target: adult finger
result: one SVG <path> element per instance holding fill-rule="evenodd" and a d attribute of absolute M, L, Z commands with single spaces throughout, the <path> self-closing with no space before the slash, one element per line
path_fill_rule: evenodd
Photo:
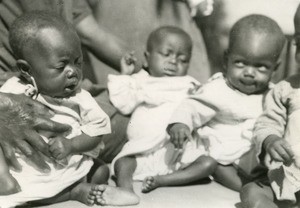
<path fill-rule="evenodd" d="M 25 139 L 34 149 L 36 149 L 41 152 L 45 155 L 50 156 L 48 149 L 48 145 L 43 139 L 37 132 L 33 130 L 28 129 L 24 131 Z"/>
<path fill-rule="evenodd" d="M 5 143 L 1 144 L 1 146 L 4 156 L 5 157 L 8 164 L 10 166 L 15 170 L 17 171 L 21 171 L 22 169 L 22 168 L 16 157 L 14 149 L 10 146 Z"/>
<path fill-rule="evenodd" d="M 30 163 L 36 169 L 42 172 L 48 173 L 50 171 L 50 167 L 47 164 L 44 159 L 40 157 L 40 155 L 37 150 L 33 149 L 26 141 L 22 140 L 20 140 L 17 145 L 17 148 L 24 154 L 26 158 L 26 162 Z"/>
<path fill-rule="evenodd" d="M 37 130 L 41 130 L 48 131 L 53 133 L 54 134 L 49 136 L 53 136 L 58 134 L 56 133 L 62 133 L 70 130 L 72 128 L 68 125 L 64 124 L 53 121 L 52 120 L 41 117 L 37 117 L 35 121 L 35 129 Z"/>
<path fill-rule="evenodd" d="M 32 152 L 34 153 L 29 156 L 27 156 L 27 158 L 26 162 L 32 166 L 34 168 L 39 171 L 44 173 L 48 173 L 50 172 L 50 168 L 46 161 L 51 161 L 50 158 L 47 157 L 47 160 L 46 157 L 46 156 L 39 152 Z"/>

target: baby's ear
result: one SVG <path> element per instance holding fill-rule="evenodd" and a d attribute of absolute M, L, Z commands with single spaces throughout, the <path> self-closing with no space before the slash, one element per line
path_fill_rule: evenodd
<path fill-rule="evenodd" d="M 149 55 L 150 53 L 147 51 L 145 51 L 144 54 L 146 60 L 148 61 Z"/>
<path fill-rule="evenodd" d="M 30 76 L 31 72 L 31 68 L 30 64 L 26 61 L 22 59 L 18 59 L 16 63 L 17 67 L 20 71 L 22 75 L 26 77 L 30 77 L 31 75 Z"/>
<path fill-rule="evenodd" d="M 147 51 L 144 52 L 145 59 L 145 63 L 143 63 L 143 67 L 146 71 L 148 68 L 148 64 L 149 54 L 151 54 Z"/>
<path fill-rule="evenodd" d="M 277 70 L 281 64 L 281 60 L 278 60 L 276 63 L 276 64 L 274 68 L 274 72 L 277 71 Z"/>
<path fill-rule="evenodd" d="M 229 54 L 228 50 L 225 50 L 223 56 L 223 64 L 222 62 L 223 71 L 226 72 L 227 70 L 227 66 L 229 55 Z"/>

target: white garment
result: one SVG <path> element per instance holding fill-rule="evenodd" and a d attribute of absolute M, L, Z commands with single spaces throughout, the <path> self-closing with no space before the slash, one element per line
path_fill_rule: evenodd
<path fill-rule="evenodd" d="M 12 175 L 19 183 L 22 191 L 15 194 L 4 196 L 0 196 L 0 204 L 1 208 L 13 207 L 24 203 L 30 201 L 48 198 L 55 195 L 82 178 L 88 173 L 93 163 L 92 159 L 85 155 L 73 155 L 68 158 L 68 163 L 64 166 L 59 167 L 52 163 L 48 163 L 51 169 L 50 173 L 42 173 L 36 170 L 22 159 L 22 155 L 19 155 L 18 160 L 22 166 L 22 171 L 20 172 L 10 171 Z M 55 115 L 51 119 L 58 122 L 70 125 L 72 128 L 68 135 L 63 135 L 68 138 L 72 138 L 79 135 L 83 132 L 92 137 L 100 135 L 107 134 L 111 132 L 109 119 L 89 93 L 85 90 L 81 90 L 76 95 L 68 98 L 53 98 L 39 94 L 37 98 L 38 101 L 47 106 L 55 112 Z M 17 77 L 13 77 L 6 82 L 1 88 L 1 92 L 5 92 L 17 94 L 23 94 L 27 88 Z M 46 142 L 48 142 L 47 138 L 43 137 Z"/>
<path fill-rule="evenodd" d="M 221 164 L 226 165 L 238 162 L 238 159 L 250 149 L 252 145 L 252 130 L 256 119 L 262 112 L 263 96 L 262 94 L 254 95 L 248 95 L 244 94 L 239 91 L 232 88 L 227 85 L 226 80 L 221 73 L 217 73 L 201 88 L 198 91 L 195 95 L 191 95 L 188 99 L 184 100 L 181 104 L 175 111 L 169 123 L 184 123 L 191 129 L 199 129 L 198 134 L 202 139 L 206 139 L 209 144 L 208 155 L 216 159 Z"/>
<path fill-rule="evenodd" d="M 170 144 L 168 135 L 166 129 L 170 117 L 180 101 L 196 91 L 200 84 L 197 80 L 189 76 L 177 77 L 151 77 L 146 71 L 142 70 L 140 72 L 131 76 L 125 75 L 109 75 L 108 80 L 108 87 L 111 100 L 115 107 L 125 114 L 132 113 L 130 122 L 128 123 L 127 133 L 129 141 L 126 143 L 121 151 L 112 162 L 112 172 L 114 175 L 114 165 L 115 161 L 122 157 L 130 155 L 135 155 L 137 160 L 137 167 L 134 175 L 134 179 L 142 179 L 146 176 L 152 175 L 165 174 L 172 170 L 174 166 L 174 155 L 178 154 L 174 150 L 174 146 Z"/>

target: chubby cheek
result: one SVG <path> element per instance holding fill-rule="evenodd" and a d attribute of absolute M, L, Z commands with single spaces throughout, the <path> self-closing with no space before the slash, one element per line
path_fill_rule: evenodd
<path fill-rule="evenodd" d="M 186 75 L 188 71 L 189 65 L 180 65 L 178 68 L 178 75 L 181 76 L 182 76 Z"/>
<path fill-rule="evenodd" d="M 64 88 L 64 84 L 63 86 L 64 81 L 56 79 L 47 79 L 49 80 L 45 80 L 42 82 L 38 82 L 37 84 L 38 88 L 41 93 L 46 94 L 50 96 L 53 96 L 57 94 L 58 93 L 62 92 Z"/>
<path fill-rule="evenodd" d="M 259 88 L 263 88 L 269 85 L 270 80 L 271 82 L 272 74 L 270 74 L 265 76 L 264 76 L 260 78 L 257 80 L 258 86 Z"/>

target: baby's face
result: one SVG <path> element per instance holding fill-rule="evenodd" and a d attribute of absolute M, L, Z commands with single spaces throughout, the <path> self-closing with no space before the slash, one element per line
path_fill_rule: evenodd
<path fill-rule="evenodd" d="M 39 92 L 54 97 L 68 97 L 74 95 L 80 86 L 82 75 L 81 64 L 82 66 L 82 56 L 80 40 L 76 34 L 71 32 L 64 32 L 51 28 L 45 28 L 38 32 L 37 36 L 37 40 L 34 44 L 33 48 L 27 56 L 26 59 L 31 67 L 31 76 L 33 76 L 36 82 Z"/>
<path fill-rule="evenodd" d="M 226 77 L 229 84 L 236 89 L 246 94 L 258 94 L 263 92 L 268 89 L 268 85 L 273 73 L 276 69 L 278 65 L 277 58 L 278 60 L 278 47 L 274 38 L 255 33 L 249 33 L 243 35 L 240 37 L 235 39 L 236 41 L 232 46 L 227 55 L 226 72 Z"/>
<path fill-rule="evenodd" d="M 185 39 L 181 36 L 176 34 L 169 34 L 165 37 L 161 38 L 160 44 L 153 46 L 152 50 L 146 53 L 146 57 L 149 69 L 150 74 L 155 77 L 178 76 L 182 76 L 186 75 L 189 66 L 189 62 L 191 57 L 191 44 Z"/>

